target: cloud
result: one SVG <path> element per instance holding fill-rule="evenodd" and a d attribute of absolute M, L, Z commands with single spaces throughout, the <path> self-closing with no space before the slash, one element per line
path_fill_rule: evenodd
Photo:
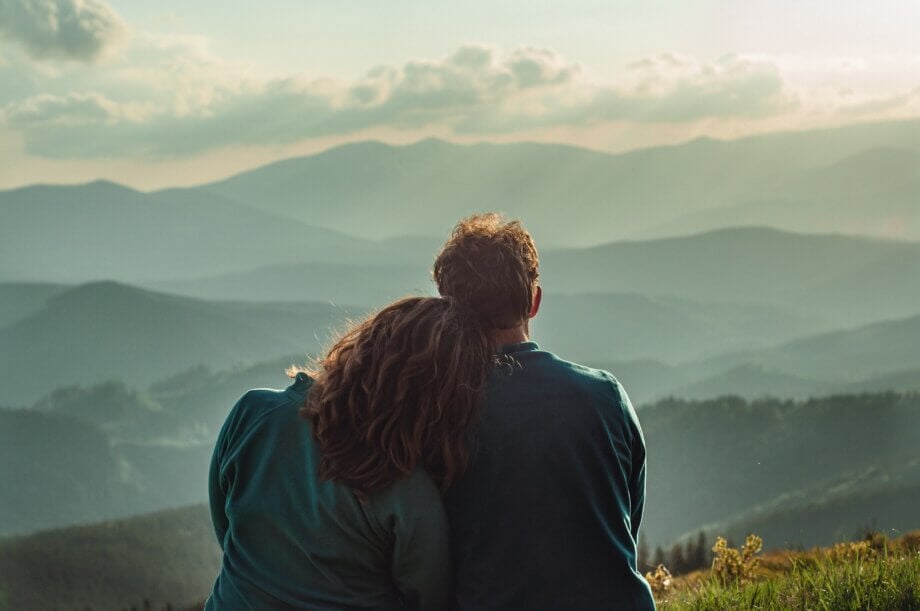
<path fill-rule="evenodd" d="M 920 112 L 920 86 L 910 91 L 882 96 L 870 97 L 847 102 L 839 106 L 838 111 L 842 114 L 858 116 L 869 115 L 914 108 Z M 855 97 L 851 91 L 841 92 L 840 97 L 845 99 Z"/>
<path fill-rule="evenodd" d="M 776 65 L 766 60 L 759 60 L 736 55 L 726 55 L 713 62 L 704 62 L 671 54 L 665 54 L 643 60 L 631 66 L 637 75 L 637 82 L 631 91 L 627 92 L 622 101 L 631 110 L 627 113 L 634 119 L 674 122 L 686 121 L 704 117 L 735 116 L 757 117 L 770 115 L 794 106 L 796 102 L 784 89 L 784 82 Z"/>
<path fill-rule="evenodd" d="M 527 47 L 504 54 L 490 45 L 465 45 L 443 59 L 410 61 L 400 66 L 377 66 L 353 82 L 294 77 L 261 82 L 223 77 L 208 80 L 192 66 L 162 58 L 182 46 L 149 47 L 145 53 L 156 60 L 149 69 L 121 71 L 122 78 L 133 83 L 156 83 L 156 92 L 169 92 L 170 99 L 152 104 L 150 100 L 115 101 L 98 92 L 34 97 L 8 104 L 2 111 L 7 125 L 22 130 L 27 151 L 44 156 L 85 157 L 130 154 L 163 157 L 185 156 L 227 146 L 288 144 L 313 138 L 345 135 L 375 128 L 422 131 L 431 129 L 458 134 L 515 134 L 552 126 L 586 126 L 609 121 L 680 123 L 711 117 L 762 117 L 788 109 L 793 100 L 785 91 L 778 69 L 768 62 L 730 55 L 709 63 L 671 54 L 646 58 L 632 64 L 627 78 L 614 85 L 594 83 L 579 64 L 568 61 L 552 50 Z"/>
<path fill-rule="evenodd" d="M 108 49 L 122 39 L 126 32 L 125 24 L 115 11 L 107 5 L 97 0 L 0 0 L 0 38 L 5 38 L 21 46 L 29 56 L 35 59 L 59 59 L 89 62 L 98 58 Z"/>
<path fill-rule="evenodd" d="M 8 125 L 15 128 L 26 128 L 45 125 L 73 125 L 105 123 L 116 119 L 119 114 L 119 106 L 101 94 L 93 93 L 85 94 L 75 93 L 64 96 L 57 96 L 46 94 L 38 95 L 10 105 L 4 110 L 4 117 Z"/>

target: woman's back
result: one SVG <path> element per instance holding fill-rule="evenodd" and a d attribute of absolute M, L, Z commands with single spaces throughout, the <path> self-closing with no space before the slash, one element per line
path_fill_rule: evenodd
<path fill-rule="evenodd" d="M 209 480 L 212 517 L 224 554 L 223 566 L 206 609 L 317 609 L 340 608 L 365 609 L 440 608 L 445 600 L 450 574 L 448 562 L 448 533 L 440 493 L 421 469 L 361 502 L 346 485 L 319 477 L 320 454 L 309 423 L 298 414 L 313 382 L 303 372 L 287 390 L 251 390 L 234 406 L 217 440 Z"/>

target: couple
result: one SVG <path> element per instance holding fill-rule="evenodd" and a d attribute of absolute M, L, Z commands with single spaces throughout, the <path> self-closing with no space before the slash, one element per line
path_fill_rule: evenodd
<path fill-rule="evenodd" d="M 217 440 L 208 481 L 212 519 L 223 553 L 223 565 L 205 609 L 211 610 L 336 609 L 484 609 L 533 610 L 654 609 L 652 594 L 636 568 L 636 544 L 645 494 L 645 445 L 635 413 L 621 385 L 610 374 L 564 361 L 529 341 L 529 319 L 538 314 L 541 298 L 536 247 L 521 225 L 487 213 L 460 221 L 434 263 L 434 275 L 441 297 L 412 297 L 389 305 L 343 334 L 313 371 L 298 371 L 287 390 L 251 390 L 231 410 Z"/>

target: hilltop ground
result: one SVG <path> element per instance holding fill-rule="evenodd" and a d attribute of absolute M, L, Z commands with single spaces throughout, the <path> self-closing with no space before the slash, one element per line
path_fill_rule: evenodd
<path fill-rule="evenodd" d="M 202 609 L 200 602 L 205 596 L 219 568 L 220 554 L 208 524 L 206 506 L 195 506 L 126 520 L 45 532 L 0 541 L 0 609 L 23 611 L 34 609 L 151 609 Z M 655 583 L 658 606 L 664 611 L 743 609 L 877 609 L 920 610 L 920 529 L 891 540 L 875 534 L 863 541 L 804 551 L 777 550 L 755 555 L 757 566 L 736 570 L 744 579 L 722 578 L 732 569 L 697 571 Z"/>
<path fill-rule="evenodd" d="M 880 535 L 871 535 L 863 542 L 837 544 L 831 548 L 816 548 L 809 551 L 775 551 L 764 554 L 744 578 L 725 577 L 727 571 L 714 565 L 714 570 L 699 571 L 657 583 L 656 598 L 660 609 L 664 611 L 743 609 L 804 609 L 853 610 L 869 609 L 920 610 L 920 531 L 913 531 L 897 539 L 889 540 Z"/>

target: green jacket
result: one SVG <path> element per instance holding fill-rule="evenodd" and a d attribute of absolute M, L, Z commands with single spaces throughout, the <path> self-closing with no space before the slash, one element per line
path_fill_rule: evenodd
<path fill-rule="evenodd" d="M 205 608 L 209 610 L 328 609 L 442 609 L 445 604 L 450 581 L 448 528 L 440 494 L 430 478 L 420 469 L 362 504 L 347 486 L 318 478 L 320 456 L 308 421 L 297 414 L 313 381 L 301 373 L 287 390 L 251 390 L 233 407 L 217 439 L 208 480 L 213 525 L 224 553 L 222 567 Z"/>

